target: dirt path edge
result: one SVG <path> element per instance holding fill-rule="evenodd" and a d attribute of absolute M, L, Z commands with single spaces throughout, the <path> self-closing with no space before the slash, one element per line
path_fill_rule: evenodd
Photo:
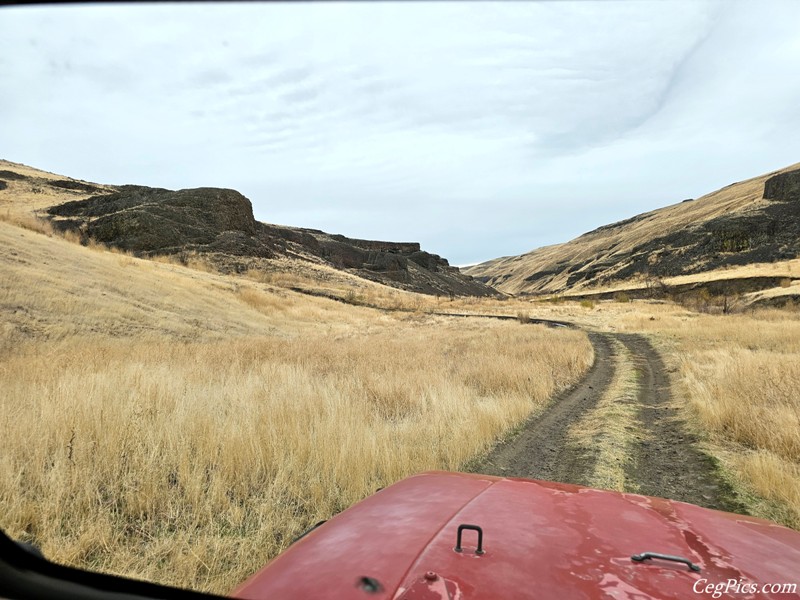
<path fill-rule="evenodd" d="M 592 409 L 603 395 L 613 379 L 614 372 L 613 363 L 614 350 L 609 334 L 593 333 L 588 334 L 594 350 L 594 363 L 583 379 L 574 386 L 558 395 L 542 412 L 524 423 L 517 433 L 501 442 L 486 456 L 468 466 L 468 471 L 485 474 L 551 480 L 585 485 L 593 468 L 593 458 L 568 443 L 568 430 L 587 411 Z"/>

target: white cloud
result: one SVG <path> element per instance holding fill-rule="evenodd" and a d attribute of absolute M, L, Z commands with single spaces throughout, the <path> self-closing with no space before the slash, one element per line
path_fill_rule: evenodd
<path fill-rule="evenodd" d="M 237 188 L 252 199 L 258 218 L 359 236 L 417 240 L 456 263 L 472 262 L 560 241 L 593 227 L 800 160 L 799 78 L 800 46 L 793 25 L 800 21 L 798 3 L 517 2 L 509 3 L 371 3 L 67 6 L 5 8 L 0 14 L 0 155 L 88 180 L 180 187 L 215 185 Z"/>

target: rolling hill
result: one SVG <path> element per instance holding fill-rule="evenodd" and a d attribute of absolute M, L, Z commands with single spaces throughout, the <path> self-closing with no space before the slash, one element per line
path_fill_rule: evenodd
<path fill-rule="evenodd" d="M 612 291 L 652 289 L 654 283 L 691 286 L 712 281 L 737 281 L 737 292 L 748 292 L 777 286 L 782 279 L 791 275 L 791 268 L 776 269 L 774 265 L 786 263 L 800 256 L 800 163 L 784 169 L 730 185 L 695 200 L 689 200 L 598 228 L 566 243 L 540 248 L 519 256 L 503 257 L 466 268 L 465 272 L 506 293 L 527 295 L 547 294 L 588 295 Z M 741 271 L 756 264 L 771 265 L 769 269 Z"/>

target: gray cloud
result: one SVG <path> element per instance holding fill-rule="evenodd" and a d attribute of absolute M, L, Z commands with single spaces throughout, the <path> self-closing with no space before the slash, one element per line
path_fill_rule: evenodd
<path fill-rule="evenodd" d="M 795 28 L 800 19 L 800 4 L 791 1 L 754 3 L 672 2 L 197 4 L 18 7 L 2 9 L 0 24 L 0 156 L 97 182 L 132 182 L 176 188 L 215 184 L 239 189 L 251 198 L 259 219 L 361 236 L 417 240 L 459 264 L 528 251 L 536 246 L 564 241 L 589 229 L 800 160 L 800 80 L 797 76 L 800 54 Z"/>

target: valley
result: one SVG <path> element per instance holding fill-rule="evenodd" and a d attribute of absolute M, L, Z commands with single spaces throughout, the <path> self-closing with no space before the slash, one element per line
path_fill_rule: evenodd
<path fill-rule="evenodd" d="M 242 241 L 274 252 L 263 256 L 205 247 L 235 237 L 224 232 L 161 253 L 89 235 L 103 229 L 102 218 L 128 218 L 142 208 L 104 210 L 102 196 L 126 203 L 118 187 L 82 182 L 4 161 L 0 174 L 10 184 L 0 192 L 0 434 L 7 441 L 0 461 L 0 527 L 15 538 L 33 542 L 57 562 L 224 594 L 313 525 L 393 482 L 422 470 L 441 469 L 537 478 L 678 499 L 718 509 L 756 515 L 800 530 L 800 312 L 795 306 L 797 257 L 660 277 L 657 286 L 697 286 L 685 297 L 655 294 L 653 280 L 608 281 L 605 288 L 575 285 L 537 294 L 469 293 L 471 280 L 439 264 L 426 275 L 406 256 L 408 279 L 381 280 L 362 263 L 337 267 L 328 251 L 281 252 L 276 235 L 243 217 L 256 234 Z M 348 248 L 375 253 L 367 262 L 393 261 L 392 252 L 350 239 Z M 724 279 L 770 281 L 738 292 L 712 286 Z M 328 234 L 306 232 L 325 249 Z"/>

